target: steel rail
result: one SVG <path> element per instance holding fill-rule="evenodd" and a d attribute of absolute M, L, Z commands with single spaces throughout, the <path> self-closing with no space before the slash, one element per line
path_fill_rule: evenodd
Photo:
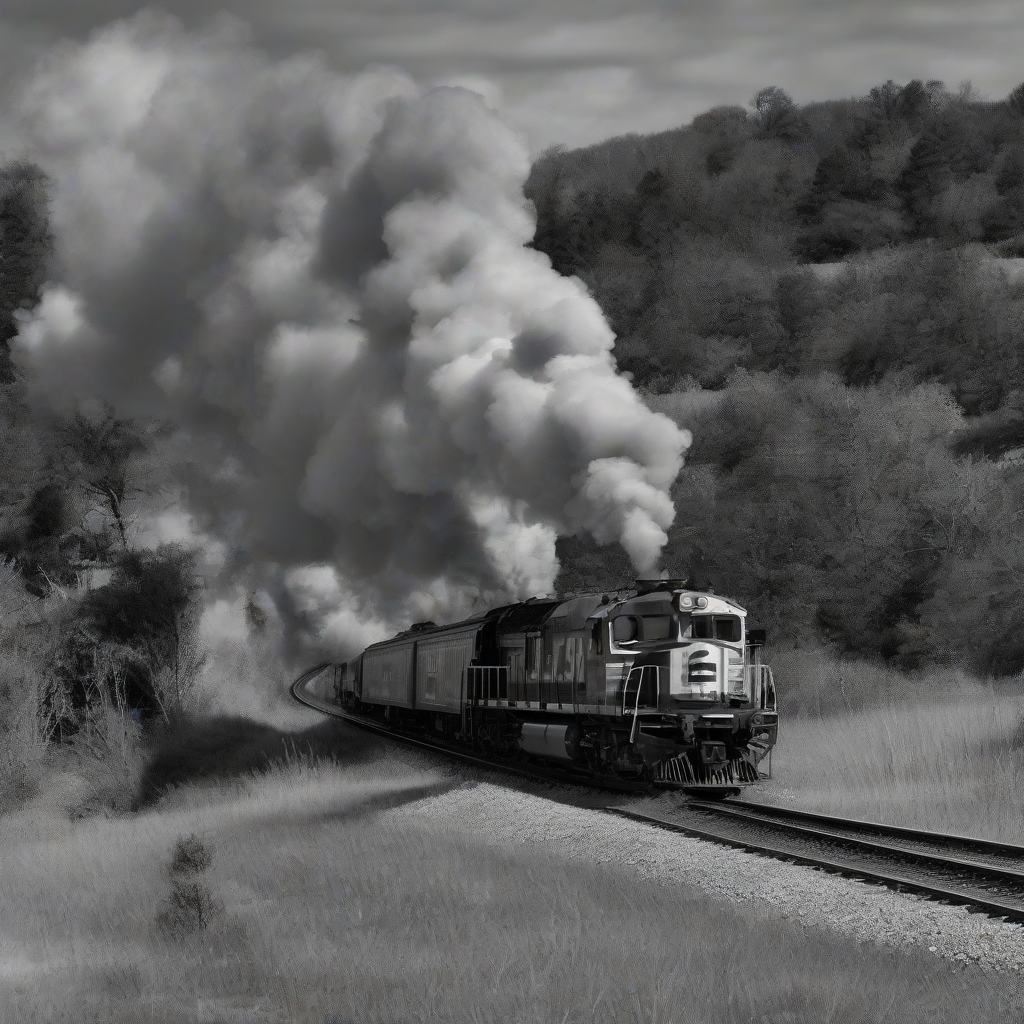
<path fill-rule="evenodd" d="M 692 801 L 687 805 L 707 812 L 781 830 L 786 834 L 814 840 L 826 839 L 833 843 L 859 852 L 876 853 L 886 856 L 895 855 L 902 860 L 912 860 L 925 867 L 933 866 L 941 870 L 951 869 L 964 871 L 978 878 L 984 877 L 989 883 L 1024 886 L 1024 872 L 921 850 L 915 850 L 878 840 L 862 839 L 807 825 L 802 825 L 787 819 L 773 819 L 766 815 L 751 812 L 734 805 L 719 805 L 698 801 Z M 936 832 L 933 845 L 942 845 L 943 835 Z M 889 835 L 883 831 L 878 834 L 886 839 Z"/>
<path fill-rule="evenodd" d="M 826 856 L 797 852 L 762 840 L 725 835 L 709 827 L 705 828 L 691 822 L 681 823 L 623 808 L 607 807 L 609 813 L 688 836 L 806 866 L 820 868 L 852 878 L 877 882 L 898 890 L 913 892 L 946 902 L 979 909 L 990 916 L 1024 924 L 1024 905 L 1011 905 L 976 894 L 913 878 L 887 870 L 834 860 Z M 845 838 L 822 831 L 815 837 L 832 842 Z M 710 808 L 716 812 L 724 810 L 722 805 L 710 804 Z M 881 856 L 891 851 L 882 849 L 878 851 Z M 778 824 L 764 820 L 763 824 Z M 726 809 L 730 812 L 734 809 L 730 806 Z"/>
<path fill-rule="evenodd" d="M 912 841 L 960 848 L 985 855 L 1014 857 L 1024 861 L 1024 846 L 956 834 L 938 833 L 920 829 L 889 825 L 862 819 L 853 819 L 744 800 L 731 806 L 755 812 L 768 820 L 772 817 L 784 817 L 795 821 L 814 822 L 827 826 L 865 833 L 872 833 Z M 707 805 L 713 809 L 717 805 Z"/>

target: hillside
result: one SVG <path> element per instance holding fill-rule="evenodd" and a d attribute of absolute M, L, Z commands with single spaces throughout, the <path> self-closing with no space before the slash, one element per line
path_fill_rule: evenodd
<path fill-rule="evenodd" d="M 561 271 L 584 280 L 617 330 L 616 358 L 655 407 L 692 431 L 694 442 L 674 492 L 677 512 L 664 562 L 745 600 L 779 640 L 801 643 L 825 641 L 908 668 L 938 661 L 960 662 L 980 673 L 1010 674 L 1024 668 L 1024 608 L 1017 583 L 1022 568 L 1017 529 L 1022 482 L 1015 454 L 1024 441 L 1020 364 L 1024 331 L 1024 295 L 1017 256 L 1024 250 L 1024 86 L 1001 102 L 981 102 L 966 85 L 953 95 L 936 83 L 886 83 L 862 97 L 798 107 L 779 89 L 762 90 L 749 110 L 716 107 L 684 127 L 652 136 L 624 136 L 580 151 L 549 150 L 535 165 L 526 189 L 539 214 L 535 243 Z M 611 583 L 629 571 L 584 540 L 572 539 L 561 546 L 565 589 Z"/>

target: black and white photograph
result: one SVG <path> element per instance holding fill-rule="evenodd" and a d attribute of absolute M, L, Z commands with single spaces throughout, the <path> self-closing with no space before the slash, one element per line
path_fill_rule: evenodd
<path fill-rule="evenodd" d="M 0 0 L 0 1024 L 1018 1024 L 1024 1017 L 1024 12 L 1017 3 L 603 0 Z"/>

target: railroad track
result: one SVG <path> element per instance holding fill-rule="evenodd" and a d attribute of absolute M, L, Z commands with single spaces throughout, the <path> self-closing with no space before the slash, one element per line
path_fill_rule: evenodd
<path fill-rule="evenodd" d="M 978 910 L 997 918 L 1024 924 L 1024 847 L 926 831 L 885 826 L 880 824 L 746 802 L 723 804 L 691 799 L 670 816 L 660 817 L 625 808 L 607 807 L 609 813 L 724 845 L 857 878 Z"/>
<path fill-rule="evenodd" d="M 997 918 L 1024 924 L 1024 847 L 966 837 L 891 826 L 744 801 L 736 803 L 709 802 L 691 797 L 669 817 L 654 816 L 627 808 L 607 806 L 605 812 L 716 843 L 924 895 L 943 902 L 966 906 Z M 595 786 L 594 779 L 570 773 L 553 774 L 526 766 L 510 765 L 396 733 L 370 720 L 350 714 L 316 694 L 312 685 L 325 665 L 310 669 L 292 683 L 292 696 L 308 706 L 407 745 L 450 756 L 473 766 L 551 784 Z"/>

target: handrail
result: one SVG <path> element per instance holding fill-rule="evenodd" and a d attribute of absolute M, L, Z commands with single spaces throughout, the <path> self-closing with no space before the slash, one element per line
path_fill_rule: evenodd
<path fill-rule="evenodd" d="M 655 678 L 655 697 L 656 701 L 660 690 L 660 675 L 661 667 L 657 665 L 647 665 L 630 668 L 623 691 L 623 715 L 626 711 L 626 701 L 628 697 L 629 680 L 634 672 L 639 673 L 635 703 L 633 711 L 633 721 L 630 734 L 629 743 L 633 745 L 638 728 L 639 716 L 639 702 L 644 683 L 644 672 L 652 671 Z"/>
<path fill-rule="evenodd" d="M 473 700 L 507 699 L 508 693 L 508 666 L 477 666 L 466 667 L 467 695 L 468 699 Z"/>
<path fill-rule="evenodd" d="M 759 681 L 759 699 L 758 703 L 761 709 L 775 711 L 777 707 L 777 697 L 774 679 L 770 666 L 764 665 L 760 665 L 761 677 Z"/>

